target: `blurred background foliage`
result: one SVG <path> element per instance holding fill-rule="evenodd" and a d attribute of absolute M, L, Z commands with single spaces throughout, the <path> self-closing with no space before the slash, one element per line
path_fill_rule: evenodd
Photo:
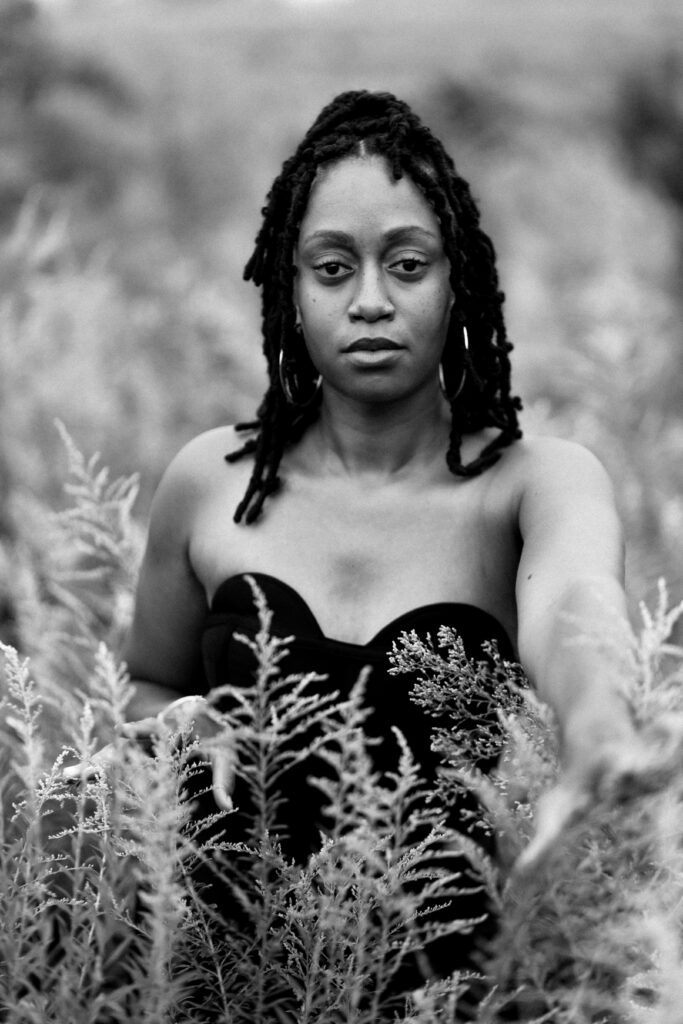
<path fill-rule="evenodd" d="M 241 280 L 267 189 L 284 159 L 322 105 L 344 88 L 387 88 L 408 99 L 443 138 L 482 205 L 484 224 L 496 241 L 526 428 L 577 438 L 597 452 L 612 472 L 627 531 L 629 580 L 634 598 L 647 597 L 657 576 L 666 575 L 675 598 L 683 581 L 683 337 L 680 314 L 683 261 L 683 10 L 677 0 L 482 0 L 475 4 L 457 0 L 343 0 L 314 3 L 251 0 L 0 0 L 0 599 L 10 623 L 19 562 L 39 563 L 40 533 L 26 507 L 34 502 L 58 505 L 67 463 L 54 422 L 58 416 L 85 452 L 99 451 L 115 474 L 141 473 L 138 515 L 143 522 L 159 475 L 179 446 L 202 429 L 250 416 L 263 388 L 257 293 Z"/>

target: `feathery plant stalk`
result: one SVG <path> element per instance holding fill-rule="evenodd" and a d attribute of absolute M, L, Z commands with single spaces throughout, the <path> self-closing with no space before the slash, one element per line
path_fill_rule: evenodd
<path fill-rule="evenodd" d="M 24 971 L 30 972 L 35 962 L 35 943 L 48 941 L 47 930 L 36 919 L 45 897 L 52 867 L 44 851 L 42 815 L 47 794 L 41 779 L 43 756 L 43 746 L 39 734 L 40 699 L 30 675 L 28 659 L 21 659 L 15 650 L 3 644 L 0 648 L 4 657 L 4 690 L 2 702 L 8 757 L 3 782 L 3 818 L 2 885 L 0 891 L 0 910 L 4 925 L 0 951 L 0 963 L 3 981 L 9 986 L 21 979 Z M 20 927 L 25 921 L 30 926 L 24 930 Z M 0 998 L 0 1010 L 4 1009 L 4 999 Z"/>
<path fill-rule="evenodd" d="M 67 479 L 64 488 L 69 507 L 55 513 L 25 498 L 16 513 L 26 525 L 11 568 L 15 583 L 15 631 L 18 647 L 32 658 L 34 677 L 41 679 L 41 693 L 49 717 L 55 717 L 54 731 L 65 718 L 65 703 L 71 712 L 70 727 L 75 727 L 80 712 L 79 703 L 73 700 L 77 685 L 87 686 L 94 670 L 92 654 L 103 640 L 113 649 L 120 645 L 132 613 L 133 591 L 142 549 L 142 531 L 132 518 L 132 509 L 138 490 L 137 475 L 110 480 L 108 470 L 100 465 L 98 454 L 86 459 L 78 450 L 63 424 L 57 425 L 67 456 Z"/>
<path fill-rule="evenodd" d="M 134 875 L 139 903 L 139 927 L 145 940 L 146 986 L 139 994 L 137 1018 L 145 1024 L 164 1024 L 175 1006 L 189 965 L 181 967 L 177 955 L 182 946 L 190 913 L 183 877 L 184 862 L 192 856 L 192 846 L 183 835 L 183 827 L 189 816 L 189 808 L 180 797 L 181 784 L 187 773 L 174 739 L 169 734 L 155 745 L 154 757 L 150 759 L 141 750 L 128 751 L 128 769 L 120 780 L 120 794 L 133 809 L 127 816 L 125 835 L 116 837 L 116 851 L 128 857 Z"/>
<path fill-rule="evenodd" d="M 303 742 L 298 748 L 296 741 L 312 729 L 323 726 L 329 713 L 333 698 L 305 693 L 317 676 L 282 677 L 278 667 L 286 652 L 287 641 L 272 636 L 270 630 L 272 615 L 261 592 L 251 581 L 259 615 L 260 628 L 253 641 L 243 636 L 235 637 L 250 648 L 255 658 L 254 686 L 245 688 L 227 685 L 217 688 L 209 697 L 215 702 L 229 701 L 234 710 L 225 716 L 238 756 L 237 772 L 246 780 L 255 814 L 249 830 L 249 851 L 235 850 L 240 855 L 247 854 L 246 876 L 240 867 L 226 882 L 232 889 L 240 889 L 254 924 L 253 947 L 237 958 L 236 967 L 246 965 L 251 976 L 252 1019 L 268 1019 L 272 1000 L 278 1000 L 281 987 L 280 971 L 276 970 L 282 902 L 276 879 L 288 878 L 293 873 L 283 857 L 277 838 L 278 810 L 282 802 L 277 785 L 289 767 L 311 754 L 311 744 Z"/>
<path fill-rule="evenodd" d="M 30 676 L 28 658 L 20 659 L 17 651 L 5 644 L 0 644 L 0 649 L 5 657 L 5 676 L 7 695 L 2 702 L 6 709 L 5 724 L 15 731 L 20 742 L 20 752 L 14 763 L 14 768 L 23 786 L 23 797 L 20 806 L 26 809 L 28 819 L 34 824 L 38 819 L 42 796 L 40 783 L 44 756 L 44 745 L 40 734 L 39 720 L 42 709 L 42 703 L 34 682 Z"/>

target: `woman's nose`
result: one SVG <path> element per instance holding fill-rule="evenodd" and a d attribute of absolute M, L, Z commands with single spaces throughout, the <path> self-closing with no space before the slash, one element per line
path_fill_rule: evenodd
<path fill-rule="evenodd" d="M 348 311 L 351 319 L 372 322 L 377 320 L 391 318 L 394 313 L 394 307 L 389 296 L 379 268 L 366 268 L 359 273 L 357 280 L 357 287 Z"/>

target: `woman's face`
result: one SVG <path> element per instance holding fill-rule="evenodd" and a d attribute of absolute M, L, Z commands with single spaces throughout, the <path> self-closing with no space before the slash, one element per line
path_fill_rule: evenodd
<path fill-rule="evenodd" d="M 308 351 L 326 386 L 350 397 L 370 401 L 394 400 L 435 385 L 454 299 L 449 280 L 450 266 L 444 251 L 439 221 L 419 189 L 407 176 L 395 182 L 383 157 L 347 157 L 318 173 L 301 226 L 295 257 L 296 268 L 294 299 Z"/>

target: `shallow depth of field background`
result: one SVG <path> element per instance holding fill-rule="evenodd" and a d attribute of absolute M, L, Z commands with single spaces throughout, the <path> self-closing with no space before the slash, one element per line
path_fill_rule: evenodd
<path fill-rule="evenodd" d="M 11 629 L 13 593 L 11 551 L 33 543 L 24 509 L 35 498 L 58 509 L 67 461 L 53 421 L 59 417 L 84 452 L 99 452 L 115 474 L 141 472 L 138 518 L 144 523 L 154 488 L 165 465 L 184 442 L 204 428 L 251 416 L 263 386 L 257 293 L 241 280 L 267 189 L 283 161 L 323 104 L 344 88 L 386 88 L 406 98 L 446 141 L 460 171 L 471 181 L 499 255 L 518 391 L 526 403 L 524 426 L 579 439 L 598 453 L 610 468 L 627 531 L 629 583 L 633 601 L 651 597 L 655 579 L 666 576 L 674 599 L 683 596 L 683 336 L 680 299 L 683 270 L 683 9 L 677 0 L 392 0 L 332 0 L 308 3 L 279 0 L 56 0 L 36 5 L 23 0 L 0 0 L 0 571 L 0 616 Z"/>

